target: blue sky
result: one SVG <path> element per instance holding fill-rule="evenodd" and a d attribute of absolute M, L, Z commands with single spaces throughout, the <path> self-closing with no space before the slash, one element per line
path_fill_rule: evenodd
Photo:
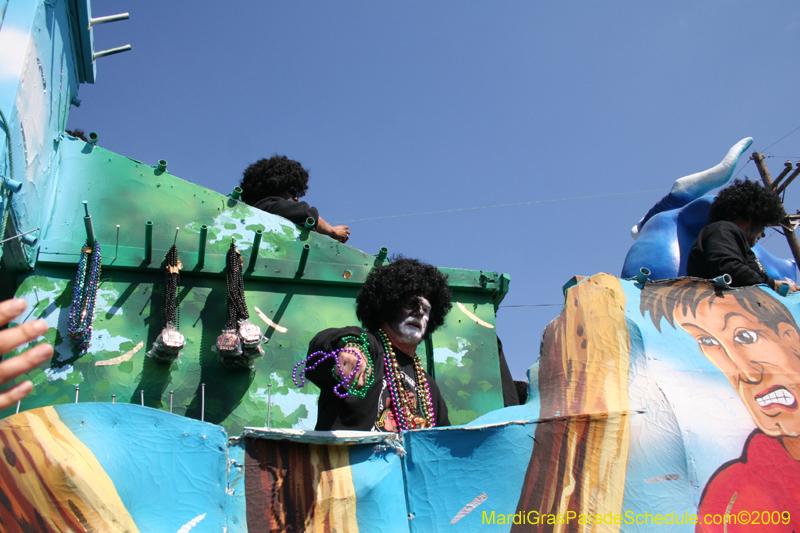
<path fill-rule="evenodd" d="M 512 284 L 503 305 L 497 313 L 497 325 L 514 378 L 521 379 L 538 354 L 541 331 L 559 312 L 562 285 L 575 275 L 618 274 L 632 240 L 628 231 L 669 188 L 675 179 L 716 165 L 739 139 L 753 137 L 755 150 L 763 151 L 774 176 L 787 158 L 800 161 L 800 61 L 800 3 L 788 1 L 560 2 L 329 2 L 106 0 L 93 2 L 93 17 L 130 12 L 130 20 L 94 27 L 96 51 L 131 43 L 133 51 L 97 60 L 97 84 L 80 86 L 81 107 L 72 111 L 68 126 L 98 132 L 100 146 L 150 164 L 166 158 L 171 174 L 228 194 L 250 162 L 279 153 L 302 162 L 312 175 L 306 199 L 330 222 L 346 222 L 353 233 L 348 244 L 374 254 L 382 247 L 441 266 L 506 272 Z M 791 257 L 783 236 L 773 235 L 763 244 L 777 256 Z M 759 178 L 747 151 L 738 166 L 739 177 Z M 787 211 L 800 207 L 799 183 L 786 196 Z"/>

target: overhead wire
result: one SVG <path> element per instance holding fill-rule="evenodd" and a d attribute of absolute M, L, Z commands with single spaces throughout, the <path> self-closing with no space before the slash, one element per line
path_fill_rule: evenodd
<path fill-rule="evenodd" d="M 669 191 L 665 188 L 657 189 L 625 192 L 562 198 L 557 199 L 539 200 L 513 203 L 471 207 L 458 208 L 426 212 L 390 215 L 341 221 L 336 223 L 347 223 L 385 219 L 415 216 L 439 214 L 475 210 L 517 206 L 528 205 L 586 199 L 591 199 L 627 195 Z"/>
<path fill-rule="evenodd" d="M 762 151 L 766 151 L 767 150 L 787 137 L 796 132 L 800 130 L 800 126 L 799 126 L 793 130 L 776 141 L 763 149 Z"/>

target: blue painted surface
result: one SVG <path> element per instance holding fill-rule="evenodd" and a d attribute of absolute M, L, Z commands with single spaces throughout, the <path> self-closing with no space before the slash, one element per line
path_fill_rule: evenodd
<path fill-rule="evenodd" d="M 411 523 L 411 532 L 448 531 L 475 531 L 485 527 L 482 522 L 483 511 L 510 514 L 515 512 L 526 469 L 534 444 L 535 422 L 468 429 L 436 429 L 416 431 L 405 434 L 406 487 L 408 498 L 409 511 L 414 517 Z M 486 494 L 486 500 L 454 524 L 450 523 L 463 508 L 482 494 Z M 507 531 L 509 526 L 493 525 L 492 531 Z M 510 407 L 500 411 L 510 414 Z"/>
<path fill-rule="evenodd" d="M 227 484 L 227 435 L 222 427 L 148 408 L 129 404 L 85 403 L 60 405 L 55 407 L 60 418 L 91 451 L 114 483 L 121 498 L 140 531 L 176 531 L 198 516 L 205 514 L 204 518 L 192 529 L 193 533 L 221 531 L 227 524 L 227 516 L 233 516 L 236 510 L 228 508 L 226 492 Z"/>
<path fill-rule="evenodd" d="M 365 532 L 408 533 L 408 521 L 406 509 L 404 504 L 403 467 L 400 457 L 389 447 L 378 445 L 358 445 L 349 447 L 349 457 L 357 504 L 357 517 L 359 530 Z"/>
<path fill-rule="evenodd" d="M 5 117 L 7 128 L 0 127 L 0 176 L 23 183 L 22 191 L 13 195 L 11 202 L 14 209 L 13 225 L 19 233 L 44 226 L 54 203 L 58 178 L 58 155 L 62 133 L 67 123 L 71 99 L 78 93 L 80 63 L 76 64 L 74 60 L 80 46 L 80 34 L 91 34 L 89 30 L 73 27 L 71 10 L 73 2 L 62 1 L 53 2 L 16 1 L 7 4 L 0 34 L 0 48 L 5 50 L 3 64 L 6 75 L 0 77 L 0 109 Z M 33 264 L 36 251 L 13 241 L 4 247 L 4 251 L 10 246 L 16 248 L 15 262 L 20 269 Z M 7 147 L 6 128 L 11 138 L 11 158 Z M 88 10 L 88 0 L 78 0 L 74 5 L 85 4 Z"/>

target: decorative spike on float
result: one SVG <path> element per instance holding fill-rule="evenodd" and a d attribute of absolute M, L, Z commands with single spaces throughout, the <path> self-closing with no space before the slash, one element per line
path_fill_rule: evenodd
<path fill-rule="evenodd" d="M 89 213 L 88 206 L 88 201 L 82 201 L 85 210 L 84 223 L 87 236 L 87 244 L 90 248 L 94 247 L 96 241 L 95 234 L 93 227 L 92 218 Z"/>
<path fill-rule="evenodd" d="M 145 221 L 145 241 L 144 258 L 144 262 L 148 264 L 152 262 L 152 251 L 153 229 L 153 221 Z"/>
<path fill-rule="evenodd" d="M 108 56 L 128 51 L 130 51 L 132 48 L 130 44 L 128 44 L 123 46 L 102 51 L 98 52 L 95 52 L 93 56 L 95 60 L 99 58 Z"/>
<path fill-rule="evenodd" d="M 711 280 L 715 286 L 726 289 L 730 287 L 733 281 L 730 275 L 726 273 Z"/>
<path fill-rule="evenodd" d="M 122 20 L 126 20 L 130 18 L 129 12 L 119 14 L 100 17 L 91 18 L 89 22 L 88 28 L 92 28 L 94 26 L 102 24 L 114 22 Z"/>
<path fill-rule="evenodd" d="M 202 268 L 204 264 L 206 250 L 206 246 L 208 230 L 208 225 L 202 224 L 200 230 L 199 240 L 198 257 L 197 266 Z"/>
<path fill-rule="evenodd" d="M 254 270 L 256 264 L 261 243 L 263 235 L 263 230 L 256 230 L 253 245 L 251 251 L 248 267 L 248 270 Z"/>
<path fill-rule="evenodd" d="M 651 274 L 650 270 L 645 267 L 641 267 L 638 274 L 637 275 L 637 282 L 643 285 L 648 281 Z"/>
<path fill-rule="evenodd" d="M 303 245 L 303 246 L 299 263 L 296 275 L 297 279 L 303 276 L 306 266 L 310 250 L 310 245 L 307 243 Z"/>

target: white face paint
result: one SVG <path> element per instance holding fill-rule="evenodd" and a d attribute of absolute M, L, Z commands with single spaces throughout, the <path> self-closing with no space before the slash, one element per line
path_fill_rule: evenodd
<path fill-rule="evenodd" d="M 419 297 L 405 306 L 399 320 L 389 324 L 390 327 L 403 343 L 418 345 L 425 335 L 430 318 L 431 306 L 430 302 L 425 297 Z"/>

